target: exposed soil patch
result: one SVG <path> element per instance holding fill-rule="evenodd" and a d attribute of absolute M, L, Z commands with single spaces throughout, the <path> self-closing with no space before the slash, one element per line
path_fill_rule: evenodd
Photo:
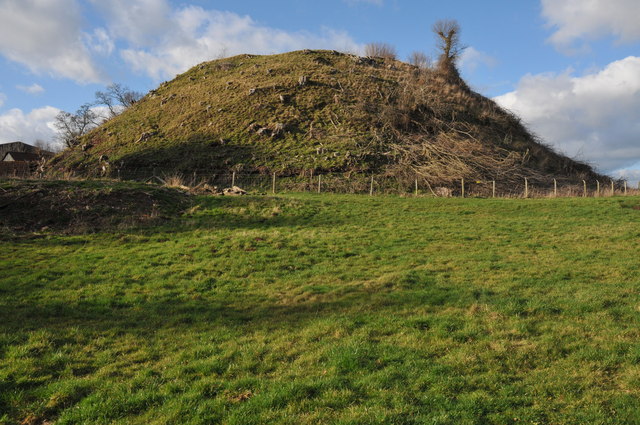
<path fill-rule="evenodd" d="M 5 232 L 29 232 L 48 231 L 72 234 L 79 233 L 89 233 L 156 223 L 167 219 L 186 209 L 191 204 L 189 195 L 180 190 L 144 184 L 106 181 L 38 181 L 8 180 L 0 182 L 0 229 Z"/>

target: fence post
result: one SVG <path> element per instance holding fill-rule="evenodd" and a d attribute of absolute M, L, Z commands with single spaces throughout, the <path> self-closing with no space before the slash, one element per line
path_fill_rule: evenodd
<path fill-rule="evenodd" d="M 615 194 L 615 189 L 613 180 L 611 180 L 611 196 L 614 196 Z"/>
<path fill-rule="evenodd" d="M 596 192 L 596 196 L 600 197 L 600 184 L 598 180 L 596 180 L 597 185 Z"/>
<path fill-rule="evenodd" d="M 554 197 L 557 197 L 557 182 L 555 178 L 553 179 L 554 185 Z"/>
<path fill-rule="evenodd" d="M 461 197 L 463 198 L 465 197 L 465 193 L 464 178 L 462 178 L 461 181 Z"/>
<path fill-rule="evenodd" d="M 581 180 L 583 181 L 583 197 L 586 197 L 587 195 L 587 191 L 586 182 L 585 180 Z"/>
<path fill-rule="evenodd" d="M 416 177 L 415 182 L 415 188 L 414 193 L 415 191 L 415 196 L 418 196 L 418 180 Z"/>
<path fill-rule="evenodd" d="M 321 175 L 318 175 L 318 182 L 317 193 L 320 193 L 321 191 Z"/>
<path fill-rule="evenodd" d="M 492 198 L 495 198 L 496 192 L 496 184 L 495 180 L 492 180 Z"/>
<path fill-rule="evenodd" d="M 230 186 L 234 187 L 235 186 L 235 182 L 236 172 L 234 172 L 236 171 L 232 172 L 232 185 Z"/>
<path fill-rule="evenodd" d="M 272 193 L 275 194 L 276 192 L 276 174 L 274 171 L 272 178 Z"/>
<path fill-rule="evenodd" d="M 627 182 L 628 181 L 624 180 L 624 194 L 627 195 Z"/>
<path fill-rule="evenodd" d="M 528 181 L 526 177 L 524 179 L 525 184 L 525 188 L 524 197 L 527 198 L 528 198 Z"/>
<path fill-rule="evenodd" d="M 369 195 L 372 196 L 373 196 L 374 179 L 374 178 L 373 174 L 371 177 L 370 188 Z"/>

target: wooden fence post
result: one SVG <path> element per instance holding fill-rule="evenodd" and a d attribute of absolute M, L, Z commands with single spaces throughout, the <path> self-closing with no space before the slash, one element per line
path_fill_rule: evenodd
<path fill-rule="evenodd" d="M 234 187 L 235 185 L 236 176 L 236 172 L 234 172 L 236 171 L 232 172 L 232 185 L 230 186 Z"/>
<path fill-rule="evenodd" d="M 321 175 L 318 175 L 318 183 L 317 192 L 320 193 L 321 191 Z"/>
<path fill-rule="evenodd" d="M 554 197 L 557 197 L 557 182 L 555 178 L 553 179 L 554 185 Z"/>
<path fill-rule="evenodd" d="M 596 196 L 600 197 L 600 184 L 598 180 L 596 180 L 597 187 L 596 190 Z"/>
<path fill-rule="evenodd" d="M 465 193 L 464 178 L 462 178 L 461 181 L 461 197 L 463 198 L 465 197 Z"/>
<path fill-rule="evenodd" d="M 527 198 L 528 198 L 528 180 L 525 176 L 524 180 L 525 184 L 525 188 L 524 197 Z"/>
<path fill-rule="evenodd" d="M 586 197 L 587 195 L 587 189 L 586 182 L 585 180 L 581 180 L 583 181 L 583 197 Z"/>
<path fill-rule="evenodd" d="M 272 193 L 275 194 L 276 192 L 276 174 L 274 171 L 272 178 Z"/>
<path fill-rule="evenodd" d="M 374 177 L 372 174 L 371 178 L 370 187 L 369 195 L 372 196 L 373 196 L 374 181 Z"/>
<path fill-rule="evenodd" d="M 627 182 L 628 181 L 624 180 L 624 195 L 627 195 Z"/>
<path fill-rule="evenodd" d="M 416 177 L 415 182 L 415 196 L 418 196 L 418 180 Z"/>
<path fill-rule="evenodd" d="M 614 182 L 615 181 L 611 180 L 611 196 L 615 196 L 615 189 Z"/>
<path fill-rule="evenodd" d="M 495 198 L 496 196 L 496 184 L 495 180 L 492 180 L 492 198 Z"/>

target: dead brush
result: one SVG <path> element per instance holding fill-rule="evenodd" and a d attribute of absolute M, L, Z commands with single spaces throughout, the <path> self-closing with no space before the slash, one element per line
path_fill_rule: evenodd
<path fill-rule="evenodd" d="M 177 174 L 165 175 L 164 174 L 163 178 L 157 178 L 165 187 L 176 188 L 187 190 L 191 190 L 184 176 L 181 174 L 175 173 Z"/>

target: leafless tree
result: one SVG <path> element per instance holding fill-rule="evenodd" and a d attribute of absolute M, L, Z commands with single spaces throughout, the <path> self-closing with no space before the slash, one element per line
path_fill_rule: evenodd
<path fill-rule="evenodd" d="M 54 125 L 58 132 L 57 138 L 67 147 L 72 147 L 78 144 L 81 136 L 82 136 L 100 124 L 101 119 L 92 109 L 92 105 L 87 103 L 83 105 L 74 113 L 70 113 L 62 110 L 55 118 Z"/>
<path fill-rule="evenodd" d="M 106 87 L 108 88 L 105 92 L 99 91 L 95 92 L 96 101 L 96 105 L 105 105 L 108 109 L 111 118 L 117 115 L 125 109 L 128 108 L 142 98 L 142 94 L 131 90 L 129 88 L 118 83 L 114 83 Z"/>
<path fill-rule="evenodd" d="M 440 20 L 435 22 L 432 29 L 436 36 L 437 42 L 437 47 L 441 50 L 440 63 L 441 65 L 445 63 L 454 64 L 462 52 L 465 48 L 460 41 L 460 27 L 457 21 L 453 20 Z"/>
<path fill-rule="evenodd" d="M 395 47 L 386 43 L 370 43 L 365 46 L 365 55 L 369 57 L 375 57 L 393 59 L 395 60 L 397 57 L 397 51 Z"/>
<path fill-rule="evenodd" d="M 431 61 L 429 57 L 424 53 L 419 51 L 415 51 L 410 54 L 408 59 L 409 63 L 421 69 L 428 69 L 431 65 Z"/>

